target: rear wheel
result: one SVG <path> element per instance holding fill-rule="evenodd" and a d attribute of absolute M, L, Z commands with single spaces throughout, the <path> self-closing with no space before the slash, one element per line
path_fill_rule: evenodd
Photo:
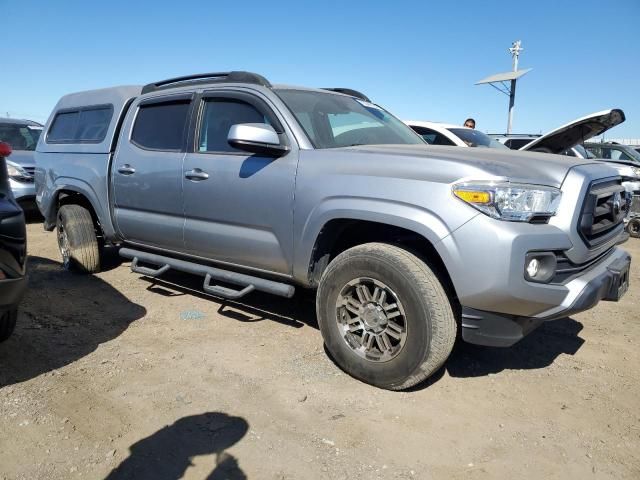
<path fill-rule="evenodd" d="M 14 330 L 16 324 L 17 316 L 17 308 L 0 314 L 0 342 L 7 340 L 11 335 Z"/>
<path fill-rule="evenodd" d="M 634 218 L 630 219 L 627 225 L 627 230 L 631 237 L 638 238 L 640 238 L 640 218 Z"/>
<path fill-rule="evenodd" d="M 449 356 L 456 338 L 456 324 L 451 305 L 445 291 L 434 272 L 420 259 L 408 251 L 396 246 L 379 243 L 371 243 L 358 246 L 341 253 L 329 265 L 323 275 L 316 299 L 319 325 L 327 348 L 339 366 L 351 375 L 370 384 L 393 390 L 406 389 L 423 381 L 439 369 Z"/>
<path fill-rule="evenodd" d="M 100 253 L 94 223 L 90 212 L 82 206 L 70 204 L 60 207 L 57 219 L 57 236 L 59 249 L 62 257 L 63 267 L 70 270 L 87 273 L 97 273 L 100 269 Z"/>

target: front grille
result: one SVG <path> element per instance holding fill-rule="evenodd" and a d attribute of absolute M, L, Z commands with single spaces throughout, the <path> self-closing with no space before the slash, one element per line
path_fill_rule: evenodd
<path fill-rule="evenodd" d="M 591 260 L 579 264 L 571 261 L 563 251 L 556 252 L 556 272 L 551 282 L 553 284 L 564 284 L 575 276 L 590 268 L 608 257 L 614 250 L 613 246 Z"/>
<path fill-rule="evenodd" d="M 619 179 L 596 182 L 592 183 L 585 198 L 578 227 L 580 235 L 589 247 L 596 247 L 604 243 L 620 233 L 623 228 L 623 222 L 628 209 L 625 191 Z"/>

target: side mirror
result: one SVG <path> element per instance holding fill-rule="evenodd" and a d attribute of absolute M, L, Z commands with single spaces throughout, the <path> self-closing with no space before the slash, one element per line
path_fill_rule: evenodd
<path fill-rule="evenodd" d="M 289 147 L 280 143 L 280 139 L 273 127 L 267 124 L 259 123 L 249 123 L 245 124 L 237 124 L 230 127 L 227 140 L 232 147 L 249 152 L 259 154 L 277 157 L 284 155 L 289 151 Z"/>

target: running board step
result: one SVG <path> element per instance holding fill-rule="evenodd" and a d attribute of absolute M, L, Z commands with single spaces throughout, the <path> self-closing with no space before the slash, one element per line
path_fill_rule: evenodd
<path fill-rule="evenodd" d="M 228 299 L 238 299 L 255 290 L 288 298 L 293 296 L 295 288 L 291 285 L 262 278 L 221 269 L 147 252 L 122 247 L 119 252 L 121 257 L 132 260 L 131 270 L 136 273 L 155 278 L 172 269 L 205 277 L 203 285 L 203 290 L 208 293 Z M 238 290 L 211 284 L 211 280 L 237 285 L 242 288 Z M 139 266 L 138 261 L 154 265 L 159 265 L 157 269 Z"/>

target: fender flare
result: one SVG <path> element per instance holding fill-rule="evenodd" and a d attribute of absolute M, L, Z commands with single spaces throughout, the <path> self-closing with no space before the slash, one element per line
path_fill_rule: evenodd
<path fill-rule="evenodd" d="M 111 217 L 108 199 L 102 202 L 91 185 L 87 182 L 76 178 L 66 177 L 58 177 L 56 180 L 55 188 L 51 194 L 51 201 L 48 210 L 45 214 L 45 226 L 55 225 L 56 219 L 58 202 L 53 200 L 58 198 L 60 194 L 66 191 L 73 192 L 83 196 L 91 206 L 99 222 L 105 237 L 109 239 L 115 238 L 116 234 Z"/>
<path fill-rule="evenodd" d="M 325 200 L 311 211 L 299 235 L 300 240 L 295 249 L 294 278 L 305 284 L 309 283 L 308 277 L 310 261 L 318 238 L 325 225 L 332 220 L 363 220 L 402 228 L 418 234 L 431 243 L 439 254 L 440 241 L 452 232 L 445 222 L 432 211 L 415 205 L 389 201 L 381 199 L 344 197 L 333 197 Z"/>

